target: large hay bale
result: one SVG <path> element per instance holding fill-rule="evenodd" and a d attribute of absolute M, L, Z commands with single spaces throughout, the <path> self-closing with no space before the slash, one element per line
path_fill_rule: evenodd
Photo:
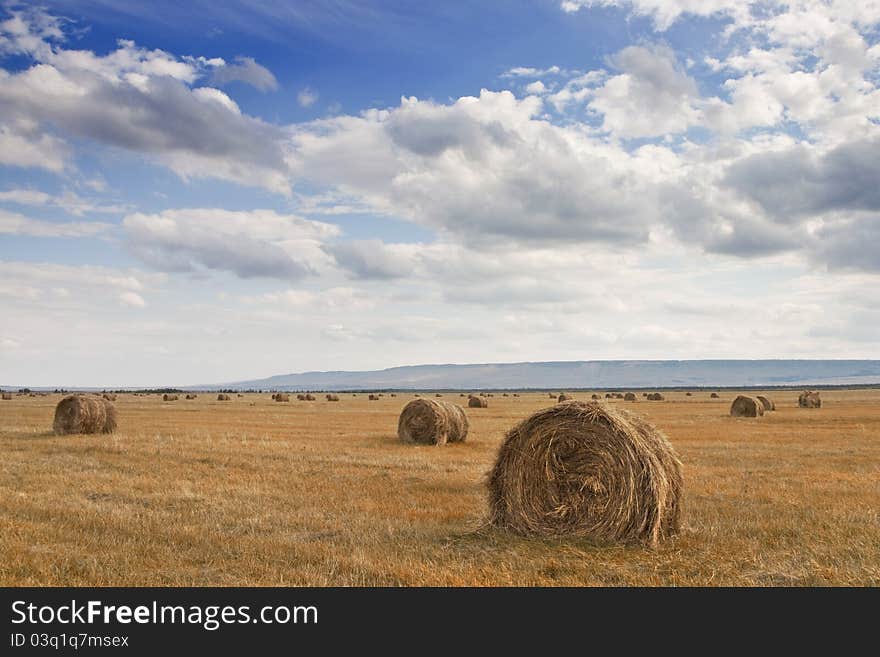
<path fill-rule="evenodd" d="M 491 524 L 525 535 L 554 536 L 583 536 L 599 542 L 644 542 L 652 545 L 678 532 L 680 523 L 680 500 L 682 488 L 681 464 L 671 444 L 660 431 L 634 414 L 599 402 L 572 401 L 539 411 L 509 430 L 501 446 L 488 482 Z"/>
<path fill-rule="evenodd" d="M 306 395 L 305 393 L 304 400 L 307 401 L 314 401 L 316 400 L 315 396 L 309 393 L 307 393 Z"/>
<path fill-rule="evenodd" d="M 764 411 L 775 411 L 775 403 L 771 400 L 765 396 L 757 395 L 756 397 L 758 401 L 760 401 L 763 406 Z"/>
<path fill-rule="evenodd" d="M 626 393 L 625 392 L 624 399 L 626 401 L 636 401 L 636 397 L 634 393 L 630 392 Z"/>
<path fill-rule="evenodd" d="M 2 400 L 11 400 L 13 399 L 13 395 L 10 393 L 4 393 L 6 392 L 2 393 Z"/>
<path fill-rule="evenodd" d="M 290 396 L 289 394 L 281 393 L 276 393 L 274 396 L 275 401 L 278 402 L 289 402 L 290 400 Z"/>
<path fill-rule="evenodd" d="M 117 418 L 116 409 L 113 403 L 98 396 L 75 394 L 63 398 L 57 405 L 53 425 L 54 433 L 58 435 L 75 434 L 112 433 L 117 427 Z"/>
<path fill-rule="evenodd" d="M 566 393 L 560 393 L 556 399 L 558 404 L 559 403 L 566 401 L 572 400 L 573 398 L 572 396 Z"/>
<path fill-rule="evenodd" d="M 464 410 L 461 406 L 449 402 L 426 399 L 418 399 L 408 403 L 401 412 L 398 425 L 398 435 L 401 441 L 414 443 L 443 445 L 448 442 L 463 442 L 466 438 L 469 426 L 468 420 Z"/>
<path fill-rule="evenodd" d="M 230 396 L 226 394 L 220 393 L 217 397 L 217 401 L 230 401 Z"/>
<path fill-rule="evenodd" d="M 102 393 L 102 398 L 108 401 L 115 402 L 117 399 L 117 395 L 112 393 Z"/>
<path fill-rule="evenodd" d="M 799 395 L 798 402 L 798 406 L 802 408 L 821 408 L 821 399 L 818 391 L 804 391 Z"/>
<path fill-rule="evenodd" d="M 195 394 L 188 394 L 184 397 L 188 400 L 193 400 L 197 398 L 197 395 Z"/>
<path fill-rule="evenodd" d="M 730 409 L 730 415 L 736 417 L 756 417 L 763 416 L 764 412 L 764 405 L 757 399 L 749 396 L 739 395 L 734 400 Z"/>
<path fill-rule="evenodd" d="M 177 401 L 178 399 L 178 395 L 165 393 L 164 395 L 163 393 L 163 401 Z"/>
<path fill-rule="evenodd" d="M 489 400 L 474 396 L 470 396 L 468 399 L 468 407 L 475 408 L 488 408 L 488 401 Z"/>
<path fill-rule="evenodd" d="M 297 394 L 295 398 L 299 401 L 305 401 L 306 397 L 304 394 Z"/>
<path fill-rule="evenodd" d="M 664 400 L 664 396 L 660 393 L 658 392 L 654 392 L 656 393 L 651 393 L 647 395 L 647 399 L 653 401 L 662 401 Z"/>
<path fill-rule="evenodd" d="M 330 402 L 339 402 L 339 396 L 335 394 L 331 394 L 329 393 L 325 395 L 327 401 Z"/>

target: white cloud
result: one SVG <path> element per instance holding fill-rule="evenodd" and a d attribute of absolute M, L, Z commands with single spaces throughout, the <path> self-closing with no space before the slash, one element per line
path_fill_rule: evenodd
<path fill-rule="evenodd" d="M 306 108 L 312 106 L 319 98 L 318 92 L 307 87 L 299 91 L 297 98 L 298 104 L 302 107 Z"/>
<path fill-rule="evenodd" d="M 119 295 L 119 300 L 123 305 L 135 308 L 143 308 L 147 305 L 142 296 L 134 292 L 124 292 Z"/>
<path fill-rule="evenodd" d="M 222 86 L 233 81 L 239 81 L 247 83 L 261 91 L 273 91 L 278 89 L 278 82 L 272 72 L 259 64 L 252 57 L 237 57 L 234 64 L 225 63 L 222 59 L 216 62 L 208 59 L 208 64 L 215 64 L 211 76 L 211 83 Z"/>
<path fill-rule="evenodd" d="M 29 236 L 33 237 L 76 238 L 95 237 L 108 232 L 114 227 L 110 224 L 98 222 L 58 222 L 33 219 L 21 214 L 0 209 L 0 234 Z"/>
<path fill-rule="evenodd" d="M 515 67 L 510 69 L 501 75 L 502 78 L 514 78 L 518 77 L 533 78 L 538 78 L 550 75 L 557 75 L 563 72 L 559 66 L 553 66 L 543 69 L 532 67 Z"/>
<path fill-rule="evenodd" d="M 211 270 L 231 272 L 242 278 L 263 278 L 298 279 L 326 268 L 332 261 L 321 248 L 324 242 L 338 235 L 340 230 L 333 225 L 304 219 L 294 215 L 282 215 L 270 210 L 234 211 L 206 208 L 169 210 L 151 215 L 136 213 L 126 216 L 123 223 L 127 244 L 133 254 L 147 264 L 161 271 L 178 272 L 193 272 Z"/>

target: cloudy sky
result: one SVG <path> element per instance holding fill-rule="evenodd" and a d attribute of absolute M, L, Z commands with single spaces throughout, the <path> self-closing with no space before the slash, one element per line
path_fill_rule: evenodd
<path fill-rule="evenodd" d="M 50 0 L 42 6 L 0 3 L 0 385 L 154 385 L 217 382 L 306 370 L 371 369 L 405 364 L 637 358 L 880 358 L 880 3 L 876 0 L 702 0 L 468 0 L 450 3 L 345 0 L 249 1 L 240 4 Z"/>

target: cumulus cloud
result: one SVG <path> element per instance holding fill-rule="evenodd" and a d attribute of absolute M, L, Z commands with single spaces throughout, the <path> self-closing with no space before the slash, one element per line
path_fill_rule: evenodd
<path fill-rule="evenodd" d="M 230 211 L 215 209 L 166 210 L 154 215 L 135 213 L 124 217 L 123 226 L 128 247 L 136 257 L 158 270 L 170 272 L 197 272 L 201 270 L 227 271 L 243 278 L 257 278 L 300 279 L 327 266 L 331 260 L 321 248 L 323 242 L 338 235 L 338 228 L 330 224 L 307 220 L 293 215 L 282 215 L 270 210 Z"/>
<path fill-rule="evenodd" d="M 240 56 L 235 59 L 235 63 L 231 64 L 225 62 L 213 68 L 210 79 L 212 84 L 223 86 L 233 81 L 239 81 L 244 82 L 261 91 L 273 91 L 278 89 L 278 83 L 273 73 L 266 68 L 256 62 L 253 58 Z"/>
<path fill-rule="evenodd" d="M 50 126 L 68 135 L 147 155 L 168 166 L 185 178 L 213 177 L 265 188 L 281 193 L 289 193 L 280 128 L 241 113 L 235 103 L 221 90 L 194 86 L 212 60 L 182 59 L 163 51 L 142 49 L 131 41 L 119 40 L 117 49 L 101 57 L 90 51 L 71 50 L 45 40 L 32 18 L 16 13 L 12 29 L 8 21 L 0 26 L 0 34 L 34 64 L 16 73 L 0 72 L 0 125 L 6 126 L 0 136 L 14 151 L 3 150 L 5 163 L 33 167 L 44 149 L 57 145 L 48 131 Z M 46 159 L 49 168 L 59 170 L 65 157 L 58 151 Z M 26 138 L 9 127 L 30 122 L 31 136 Z M 27 30 L 26 39 L 18 33 Z"/>

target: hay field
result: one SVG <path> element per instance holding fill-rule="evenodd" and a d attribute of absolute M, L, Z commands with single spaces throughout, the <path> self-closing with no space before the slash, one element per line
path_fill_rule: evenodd
<path fill-rule="evenodd" d="M 490 398 L 488 409 L 466 408 L 471 428 L 466 442 L 437 447 L 400 444 L 396 436 L 398 412 L 412 397 L 411 392 L 368 402 L 367 394 L 340 394 L 340 401 L 273 403 L 269 393 L 216 402 L 216 394 L 164 403 L 160 396 L 118 396 L 119 431 L 113 435 L 55 436 L 50 433 L 57 395 L 0 402 L 0 585 L 880 585 L 880 390 L 822 391 L 822 409 L 797 409 L 797 391 L 763 393 L 775 401 L 778 410 L 759 419 L 728 416 L 733 391 L 711 400 L 708 391 L 665 393 L 665 402 L 611 400 L 641 414 L 667 434 L 685 465 L 684 534 L 658 548 L 597 546 L 583 540 L 528 539 L 481 527 L 487 512 L 485 479 L 505 430 L 532 412 L 552 404 L 545 392 Z M 466 405 L 467 399 L 445 392 L 444 399 Z M 574 398 L 588 400 L 591 392 L 575 392 Z"/>

